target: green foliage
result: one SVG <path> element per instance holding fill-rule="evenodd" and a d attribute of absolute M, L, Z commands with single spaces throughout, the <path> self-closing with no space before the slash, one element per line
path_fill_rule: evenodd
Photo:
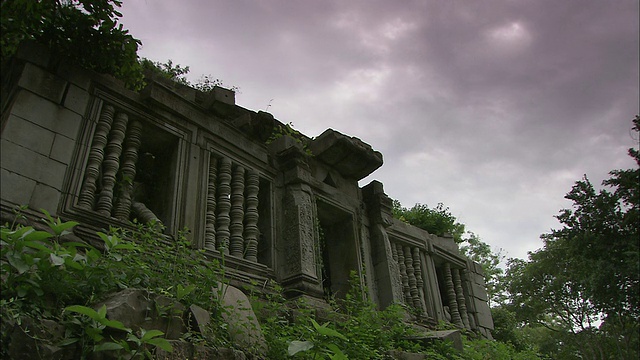
<path fill-rule="evenodd" d="M 511 344 L 483 339 L 475 339 L 473 340 L 465 339 L 464 344 L 464 351 L 461 358 L 467 360 L 534 360 L 541 359 L 540 355 L 533 351 L 529 350 L 517 351 Z"/>
<path fill-rule="evenodd" d="M 64 308 L 64 312 L 76 313 L 84 317 L 75 316 L 66 322 L 67 328 L 73 330 L 74 325 L 81 330 L 72 332 L 72 334 L 78 334 L 78 337 L 68 337 L 57 346 L 66 346 L 78 342 L 81 344 L 83 356 L 102 351 L 110 351 L 115 352 L 121 355 L 127 354 L 130 359 L 143 358 L 151 359 L 154 357 L 149 349 L 150 346 L 161 348 L 170 352 L 173 350 L 169 342 L 160 336 L 164 335 L 163 331 L 139 329 L 139 336 L 133 333 L 132 329 L 125 327 L 121 322 L 107 319 L 106 305 L 104 305 L 97 311 L 89 307 L 79 305 L 75 305 Z M 127 333 L 126 339 L 110 341 L 104 341 L 103 331 L 106 327 L 113 329 L 120 330 Z"/>
<path fill-rule="evenodd" d="M 190 71 L 190 66 L 182 66 L 179 64 L 174 64 L 172 60 L 168 60 L 166 63 L 156 62 L 143 58 L 140 62 L 143 69 L 157 75 L 173 81 L 177 83 L 195 88 L 195 89 L 206 93 L 214 91 L 214 87 L 226 87 L 221 79 L 215 78 L 211 75 L 203 75 L 193 84 L 186 76 Z M 237 93 L 240 89 L 236 86 L 231 86 L 230 90 Z"/>
<path fill-rule="evenodd" d="M 267 303 L 260 307 L 261 312 L 271 314 L 260 323 L 269 347 L 268 359 L 286 359 L 292 355 L 296 358 L 309 359 L 319 358 L 342 359 L 383 359 L 388 350 L 398 350 L 427 354 L 434 359 L 459 359 L 454 357 L 455 351 L 447 344 L 435 343 L 427 348 L 417 342 L 412 341 L 411 337 L 417 335 L 416 330 L 404 322 L 405 309 L 398 305 L 392 305 L 381 311 L 377 310 L 374 304 L 363 297 L 364 290 L 355 271 L 351 277 L 351 289 L 344 299 L 330 301 L 332 311 L 326 313 L 327 319 L 322 319 L 323 325 L 319 324 L 315 309 L 301 301 L 286 304 L 284 298 L 279 295 L 272 295 Z"/>
<path fill-rule="evenodd" d="M 148 228 L 140 225 L 134 230 L 111 229 L 109 234 L 97 233 L 103 243 L 101 251 L 88 244 L 68 241 L 65 237 L 77 223 L 53 219 L 45 210 L 43 222 L 48 225 L 50 231 L 38 231 L 29 226 L 1 226 L 0 266 L 2 271 L 2 291 L 0 297 L 0 309 L 3 321 L 2 334 L 3 341 L 8 335 L 10 324 L 20 324 L 25 317 L 63 320 L 68 329 L 67 336 L 61 344 L 67 346 L 78 343 L 85 354 L 99 350 L 117 350 L 131 355 L 150 357 L 149 349 L 156 347 L 167 349 L 168 345 L 157 331 L 141 329 L 138 334 L 106 318 L 106 309 L 95 310 L 89 307 L 108 294 L 129 287 L 142 288 L 171 297 L 188 305 L 196 304 L 218 315 L 213 321 L 210 331 L 206 334 L 186 334 L 191 340 L 202 341 L 212 346 L 229 346 L 228 333 L 219 316 L 223 310 L 212 296 L 224 274 L 217 262 L 206 259 L 203 252 L 193 249 L 183 233 L 172 240 L 163 235 L 161 226 L 151 223 Z M 106 342 L 101 332 L 107 327 L 127 332 L 127 338 L 120 341 Z M 153 309 L 161 315 L 172 309 Z M 3 347 L 1 352 L 6 353 L 7 349 Z"/>
<path fill-rule="evenodd" d="M 293 356 L 301 352 L 307 352 L 313 355 L 314 359 L 318 355 L 325 355 L 332 360 L 343 360 L 348 358 L 340 349 L 337 345 L 332 342 L 335 338 L 345 341 L 349 340 L 339 332 L 329 327 L 329 323 L 320 325 L 313 319 L 309 319 L 318 335 L 315 341 L 301 341 L 295 340 L 289 343 L 288 350 L 288 355 Z"/>
<path fill-rule="evenodd" d="M 278 139 L 284 136 L 288 136 L 295 140 L 302 148 L 306 155 L 310 156 L 314 156 L 313 155 L 307 144 L 303 139 L 304 135 L 294 128 L 293 122 L 290 122 L 286 124 L 279 124 L 275 125 L 272 133 L 270 137 L 266 142 L 267 145 Z"/>
<path fill-rule="evenodd" d="M 71 60 L 75 64 L 81 67 L 112 75 L 124 81 L 127 86 L 133 89 L 140 89 L 143 84 L 141 66 L 138 60 L 137 52 L 140 41 L 131 36 L 117 21 L 122 15 L 116 9 L 122 5 L 120 0 L 68 0 L 64 1 L 48 0 L 39 1 L 25 0 L 4 0 L 1 5 L 0 30 L 1 60 L 3 64 L 17 49 L 21 41 L 29 39 L 46 45 L 56 56 Z"/>
<path fill-rule="evenodd" d="M 410 209 L 403 207 L 398 200 L 393 200 L 393 216 L 396 218 L 427 231 L 432 234 L 443 237 L 446 233 L 452 235 L 457 244 L 462 242 L 462 237 L 465 232 L 465 228 L 464 224 L 459 223 L 444 204 L 440 203 L 433 209 L 429 208 L 426 204 L 416 204 Z"/>
<path fill-rule="evenodd" d="M 179 64 L 173 64 L 172 60 L 169 60 L 165 63 L 155 62 L 146 58 L 142 58 L 140 62 L 143 69 L 151 72 L 152 73 L 168 79 L 184 85 L 190 85 L 190 83 L 186 77 L 190 70 L 188 66 L 183 67 Z"/>

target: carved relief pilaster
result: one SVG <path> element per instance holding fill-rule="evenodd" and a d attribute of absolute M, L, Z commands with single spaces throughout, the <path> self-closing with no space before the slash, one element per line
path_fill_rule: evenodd
<path fill-rule="evenodd" d="M 129 220 L 129 216 L 131 211 L 131 207 L 133 188 L 133 184 L 136 174 L 136 165 L 138 157 L 138 151 L 141 144 L 141 140 L 142 124 L 138 121 L 134 120 L 129 125 L 127 136 L 125 140 L 125 149 L 123 155 L 121 170 L 121 183 L 120 193 L 114 211 L 114 216 L 119 219 L 124 221 Z"/>
<path fill-rule="evenodd" d="M 450 315 L 451 315 L 451 320 L 453 324 L 461 328 L 464 327 L 459 311 L 453 279 L 452 274 L 452 270 L 450 265 L 447 261 L 443 266 L 445 284 Z"/>
<path fill-rule="evenodd" d="M 319 276 L 317 257 L 322 255 L 317 253 L 314 204 L 311 194 L 311 190 L 306 184 L 293 184 L 288 186 L 285 192 L 283 204 L 282 241 L 279 247 L 279 252 L 282 256 L 281 269 L 284 279 L 283 284 L 286 290 L 294 291 L 298 294 L 305 294 L 315 296 L 323 296 L 323 291 Z"/>
<path fill-rule="evenodd" d="M 115 111 L 114 107 L 110 105 L 104 105 L 93 137 L 86 170 L 81 192 L 78 201 L 78 206 L 87 209 L 93 209 L 96 191 L 97 189 L 96 182 L 100 173 L 100 167 L 103 161 L 105 148 L 107 141 L 109 132 L 112 124 Z"/>
<path fill-rule="evenodd" d="M 244 249 L 243 230 L 244 208 L 244 181 L 245 169 L 240 166 L 236 166 L 232 179 L 231 205 L 230 214 L 231 218 L 230 227 L 230 255 L 238 257 L 243 257 Z"/>
<path fill-rule="evenodd" d="M 109 141 L 106 148 L 105 158 L 103 162 L 102 191 L 101 189 L 96 207 L 96 211 L 105 216 L 110 216 L 113 205 L 113 194 L 116 182 L 116 175 L 119 169 L 119 160 L 122 150 L 122 144 L 124 139 L 128 121 L 128 115 L 120 112 L 116 114 L 110 134 Z"/>
<path fill-rule="evenodd" d="M 218 188 L 218 200 L 217 205 L 218 209 L 216 234 L 218 249 L 225 254 L 229 254 L 229 242 L 230 230 L 229 232 L 231 200 L 230 201 L 231 193 L 231 160 L 227 158 L 222 158 L 220 162 L 220 166 L 218 175 L 219 179 Z"/>
<path fill-rule="evenodd" d="M 206 249 L 215 250 L 216 248 L 216 192 L 217 170 L 218 161 L 214 156 L 210 156 L 207 193 L 206 227 L 205 228 L 205 242 L 204 246 Z"/>
<path fill-rule="evenodd" d="M 462 287 L 460 274 L 458 269 L 452 269 L 452 276 L 456 294 L 456 298 L 461 319 L 463 324 L 466 329 L 470 329 L 469 321 L 465 298 Z"/>
<path fill-rule="evenodd" d="M 246 201 L 245 222 L 244 231 L 245 253 L 245 258 L 250 261 L 257 262 L 257 254 L 259 230 L 257 225 L 259 220 L 258 205 L 259 179 L 258 173 L 253 170 L 249 170 L 247 175 L 246 186 Z"/>

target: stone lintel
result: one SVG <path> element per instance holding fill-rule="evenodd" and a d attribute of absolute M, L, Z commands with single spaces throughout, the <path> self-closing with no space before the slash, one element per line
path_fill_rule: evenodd
<path fill-rule="evenodd" d="M 349 137 L 332 129 L 328 129 L 308 144 L 310 149 L 317 159 L 334 168 L 345 177 L 359 180 L 367 176 L 380 167 L 383 163 L 383 158 L 381 153 L 372 149 L 371 146 L 354 137 Z"/>

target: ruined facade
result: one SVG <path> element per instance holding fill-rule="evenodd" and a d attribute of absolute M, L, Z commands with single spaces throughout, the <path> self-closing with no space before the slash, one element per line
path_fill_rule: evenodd
<path fill-rule="evenodd" d="M 343 297 L 348 289 L 350 273 L 354 270 L 367 286 L 368 297 L 382 308 L 394 303 L 403 303 L 415 309 L 418 320 L 430 324 L 445 320 L 489 337 L 493 327 L 481 267 L 460 254 L 452 238 L 438 237 L 392 218 L 391 201 L 380 182 L 374 181 L 360 189 L 358 182 L 383 164 L 382 155 L 362 141 L 330 129 L 313 139 L 291 131 L 267 113 L 251 111 L 236 105 L 233 92 L 219 87 L 206 94 L 164 79 L 148 78 L 148 86 L 138 93 L 127 90 L 115 79 L 86 71 L 52 59 L 44 49 L 31 45 L 22 47 L 2 80 L 2 124 L 0 173 L 2 219 L 8 219 L 16 205 L 27 205 L 35 211 L 42 208 L 63 219 L 80 221 L 75 234 L 83 239 L 110 225 L 128 227 L 131 220 L 162 222 L 168 239 L 182 229 L 190 228 L 189 239 L 212 259 L 224 257 L 229 276 L 239 283 L 277 281 L 290 297 L 303 296 L 320 301 L 327 296 Z"/>

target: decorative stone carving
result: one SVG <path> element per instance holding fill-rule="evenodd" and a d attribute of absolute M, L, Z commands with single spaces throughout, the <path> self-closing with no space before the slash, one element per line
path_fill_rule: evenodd
<path fill-rule="evenodd" d="M 96 210 L 101 214 L 105 216 L 110 216 L 113 205 L 114 190 L 116 182 L 116 176 L 120 165 L 119 160 L 122 150 L 122 144 L 124 139 L 128 121 L 128 116 L 124 113 L 120 112 L 116 114 L 112 129 L 111 129 L 109 141 L 106 148 L 105 158 L 103 162 L 103 168 L 102 189 L 100 192 Z"/>
<path fill-rule="evenodd" d="M 115 111 L 114 107 L 110 105 L 104 105 L 97 125 L 95 131 L 93 138 L 84 180 L 78 203 L 80 207 L 88 209 L 93 209 L 95 196 L 97 187 L 96 182 L 99 176 L 109 132 L 112 124 Z"/>
<path fill-rule="evenodd" d="M 142 124 L 135 120 L 130 123 L 125 143 L 125 147 L 121 169 L 121 185 L 119 197 L 114 210 L 114 216 L 121 220 L 129 220 L 133 189 L 133 184 L 136 174 L 136 164 L 138 157 L 138 150 L 141 144 L 141 140 Z"/>
<path fill-rule="evenodd" d="M 245 254 L 245 258 L 250 261 L 257 262 L 257 254 L 259 230 L 257 225 L 259 219 L 258 206 L 259 176 L 257 172 L 253 170 L 249 170 L 247 175 L 246 188 L 246 202 L 245 221 L 244 232 Z"/>
<path fill-rule="evenodd" d="M 211 250 L 216 250 L 216 192 L 217 170 L 218 161 L 213 155 L 210 158 L 208 178 L 207 197 L 206 227 L 205 232 L 205 242 L 204 247 Z"/>
<path fill-rule="evenodd" d="M 231 193 L 231 160 L 227 158 L 222 158 L 220 162 L 218 190 L 218 199 L 217 208 L 218 206 L 216 236 L 218 249 L 225 254 L 229 254 L 229 244 L 230 230 L 229 232 L 231 200 L 230 201 Z"/>
<path fill-rule="evenodd" d="M 232 179 L 231 205 L 230 214 L 231 219 L 230 226 L 230 255 L 238 257 L 243 257 L 244 249 L 243 230 L 244 208 L 244 178 L 245 172 L 244 168 L 240 166 L 236 166 Z"/>

